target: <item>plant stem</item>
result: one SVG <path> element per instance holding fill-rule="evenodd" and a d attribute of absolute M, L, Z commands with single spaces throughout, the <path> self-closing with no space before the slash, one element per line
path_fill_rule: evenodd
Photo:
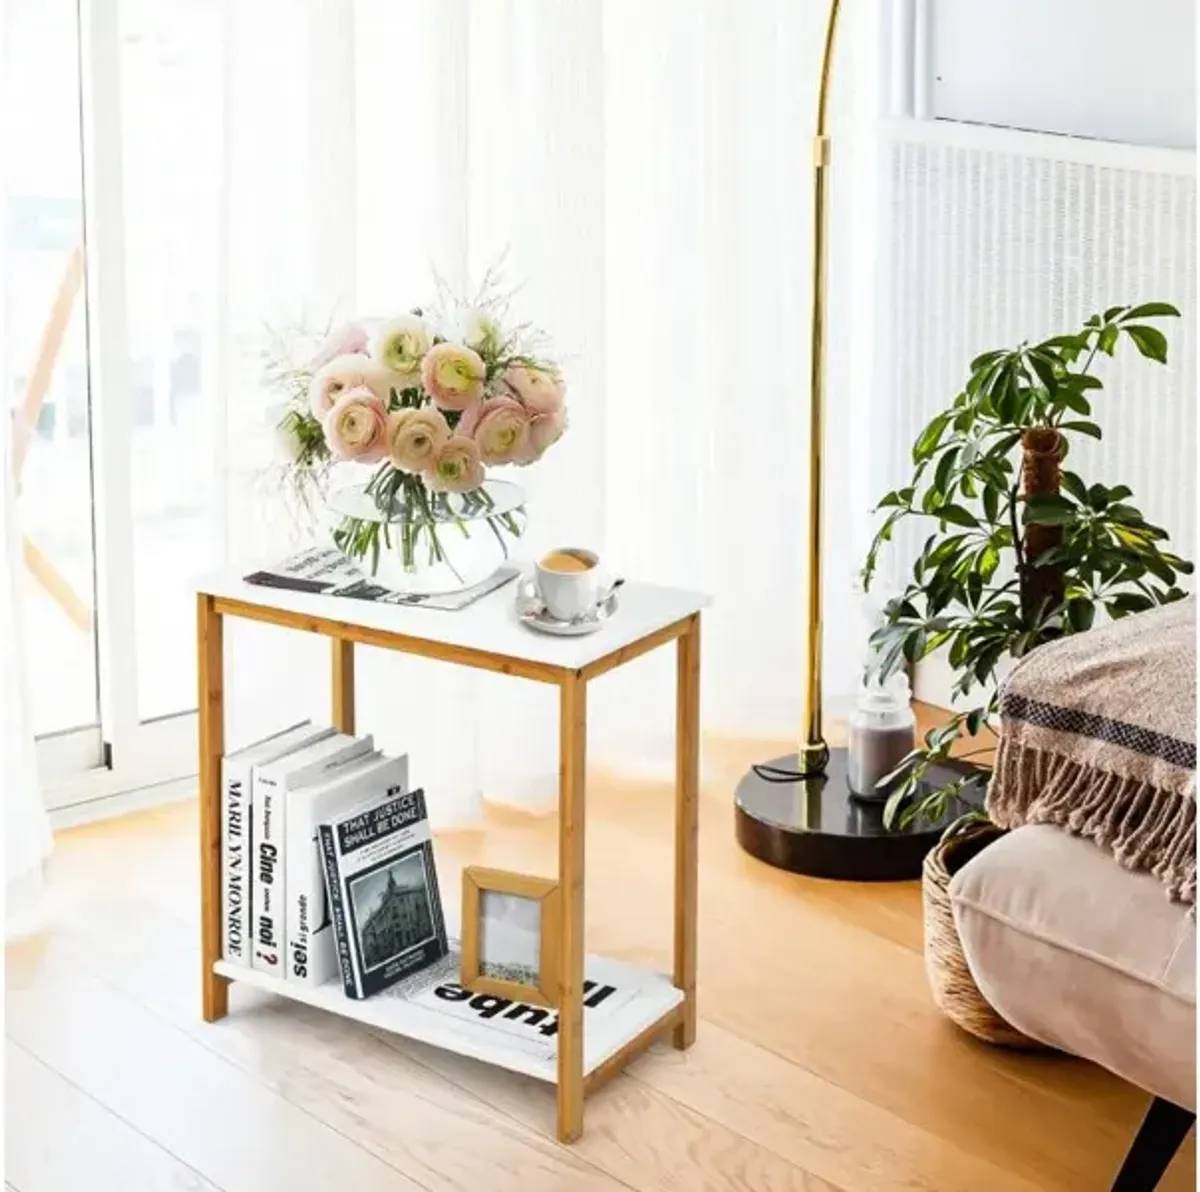
<path fill-rule="evenodd" d="M 1016 556 L 1016 567 L 1020 607 L 1024 610 L 1026 603 L 1026 586 L 1025 563 L 1022 540 L 1020 534 L 1017 516 L 1017 504 L 1021 481 L 1020 469 L 1009 495 L 1009 515 L 1014 549 Z"/>

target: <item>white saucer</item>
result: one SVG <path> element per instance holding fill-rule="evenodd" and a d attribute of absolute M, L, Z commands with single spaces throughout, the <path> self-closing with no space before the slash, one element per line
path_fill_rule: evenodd
<path fill-rule="evenodd" d="M 612 587 L 590 611 L 570 621 L 563 621 L 551 616 L 540 597 L 533 577 L 526 575 L 518 582 L 515 600 L 515 606 L 519 620 L 532 630 L 558 636 L 582 636 L 596 631 L 612 619 L 619 607 L 619 584 Z"/>

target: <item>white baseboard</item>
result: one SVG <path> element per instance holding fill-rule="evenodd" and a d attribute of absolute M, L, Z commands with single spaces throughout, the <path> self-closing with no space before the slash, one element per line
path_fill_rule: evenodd
<path fill-rule="evenodd" d="M 113 818 L 151 807 L 195 797 L 197 792 L 197 780 L 194 775 L 168 782 L 103 796 L 54 809 L 48 813 L 51 829 L 56 831 Z"/>

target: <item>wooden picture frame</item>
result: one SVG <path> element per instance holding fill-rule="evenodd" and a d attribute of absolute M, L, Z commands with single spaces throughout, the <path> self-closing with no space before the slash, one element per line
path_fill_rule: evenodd
<path fill-rule="evenodd" d="M 559 884 L 554 880 L 480 866 L 468 866 L 463 873 L 461 963 L 460 984 L 472 992 L 495 995 L 549 1008 L 557 1008 L 561 990 L 561 974 L 559 950 L 560 926 Z M 480 923 L 484 900 L 487 894 L 505 895 L 537 904 L 539 917 L 536 981 L 530 983 L 485 973 L 486 958 L 480 955 L 484 932 Z"/>

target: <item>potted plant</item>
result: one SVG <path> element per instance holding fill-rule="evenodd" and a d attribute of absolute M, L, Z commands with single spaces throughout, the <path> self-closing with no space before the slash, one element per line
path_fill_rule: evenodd
<path fill-rule="evenodd" d="M 887 825 L 940 817 L 971 776 L 966 774 L 930 792 L 922 781 L 930 765 L 946 760 L 958 739 L 976 735 L 997 710 L 996 682 L 1006 665 L 1048 639 L 1089 629 L 1098 615 L 1116 618 L 1184 597 L 1176 579 L 1194 568 L 1166 548 L 1167 533 L 1142 517 L 1127 486 L 1091 483 L 1066 466 L 1072 441 L 1081 436 L 1101 439 L 1101 428 L 1092 417 L 1092 397 L 1104 384 L 1092 370 L 1100 354 L 1112 356 L 1126 340 L 1151 362 L 1167 363 L 1167 338 L 1146 320 L 1179 316 L 1173 305 L 1154 302 L 1135 306 L 1116 306 L 1090 317 L 1078 332 L 982 354 L 972 361 L 964 390 L 922 430 L 912 449 L 914 471 L 908 484 L 885 495 L 877 507 L 887 514 L 868 552 L 863 581 L 869 587 L 882 548 L 902 520 L 923 518 L 931 527 L 905 589 L 885 605 L 882 625 L 872 636 L 874 667 L 881 679 L 945 646 L 956 676 L 955 695 L 977 694 L 978 704 L 928 732 L 922 746 L 882 786 L 904 775 L 890 795 L 884 812 Z"/>

